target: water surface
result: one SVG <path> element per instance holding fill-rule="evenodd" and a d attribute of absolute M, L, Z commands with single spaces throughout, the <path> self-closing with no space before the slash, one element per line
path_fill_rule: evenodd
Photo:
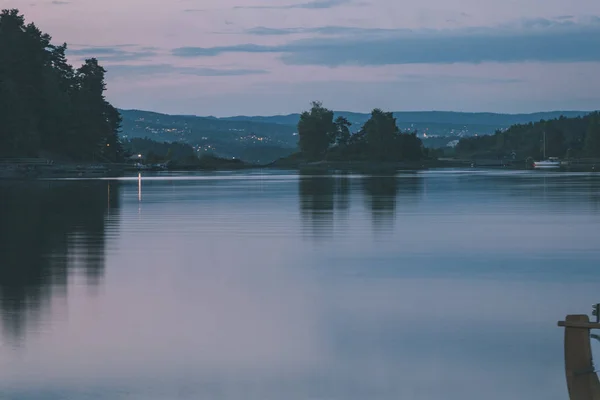
<path fill-rule="evenodd" d="M 600 298 L 600 175 L 533 172 L 439 170 L 390 176 L 348 174 L 321 176 L 265 172 L 142 175 L 115 180 L 64 180 L 1 184 L 0 195 L 0 398 L 15 399 L 429 399 L 566 399 L 561 329 L 555 323 L 569 313 L 586 313 Z"/>

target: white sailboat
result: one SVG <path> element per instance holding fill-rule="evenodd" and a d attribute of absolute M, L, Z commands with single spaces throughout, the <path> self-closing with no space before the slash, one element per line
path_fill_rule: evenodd
<path fill-rule="evenodd" d="M 543 156 L 544 160 L 540 161 L 534 161 L 534 168 L 539 169 L 553 169 L 560 168 L 561 164 L 560 160 L 556 157 L 552 157 L 546 158 L 546 133 L 544 130 L 543 139 Z"/>

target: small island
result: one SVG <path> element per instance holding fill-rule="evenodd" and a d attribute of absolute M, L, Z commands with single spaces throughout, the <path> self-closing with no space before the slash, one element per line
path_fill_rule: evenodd
<path fill-rule="evenodd" d="M 402 132 L 398 127 L 392 112 L 386 112 L 379 109 L 373 109 L 370 118 L 358 132 L 351 134 L 350 129 L 351 124 L 343 115 L 334 120 L 334 112 L 326 108 L 319 102 L 313 102 L 310 110 L 302 113 L 298 122 L 299 152 L 271 164 L 272 166 L 281 167 L 362 169 L 369 168 L 419 168 L 424 165 L 424 161 L 430 159 L 428 150 L 423 145 L 416 132 Z"/>

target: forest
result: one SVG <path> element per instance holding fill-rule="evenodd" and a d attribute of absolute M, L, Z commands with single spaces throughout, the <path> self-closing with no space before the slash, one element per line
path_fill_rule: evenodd
<path fill-rule="evenodd" d="M 544 154 L 544 135 L 545 137 L 545 157 L 574 158 L 600 158 L 600 112 L 594 112 L 582 117 L 569 118 L 563 117 L 551 120 L 542 120 L 536 123 L 520 124 L 514 125 L 504 131 L 497 131 L 492 135 L 485 135 L 461 139 L 456 147 L 456 155 L 460 157 L 477 158 L 503 158 L 512 156 L 517 159 L 525 159 L 530 157 L 534 159 L 541 159 Z"/>
<path fill-rule="evenodd" d="M 66 160 L 112 162 L 121 160 L 124 154 L 118 137 L 121 121 L 120 113 L 105 99 L 105 69 L 93 58 L 87 60 L 77 69 L 68 63 L 65 55 L 67 44 L 56 45 L 51 43 L 51 36 L 40 31 L 34 23 L 26 23 L 24 16 L 15 9 L 0 12 L 0 94 L 0 108 L 2 115 L 0 122 L 0 157 L 44 157 L 56 160 Z"/>

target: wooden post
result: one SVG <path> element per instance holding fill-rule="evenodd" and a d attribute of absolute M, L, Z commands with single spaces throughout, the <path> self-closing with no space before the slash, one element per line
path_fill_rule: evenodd
<path fill-rule="evenodd" d="M 594 368 L 591 349 L 590 338 L 590 329 L 600 329 L 600 324 L 596 323 L 590 323 L 587 315 L 568 315 L 565 320 L 558 323 L 559 326 L 565 327 L 565 333 L 564 342 L 566 379 L 570 400 L 600 400 L 600 382 Z"/>

